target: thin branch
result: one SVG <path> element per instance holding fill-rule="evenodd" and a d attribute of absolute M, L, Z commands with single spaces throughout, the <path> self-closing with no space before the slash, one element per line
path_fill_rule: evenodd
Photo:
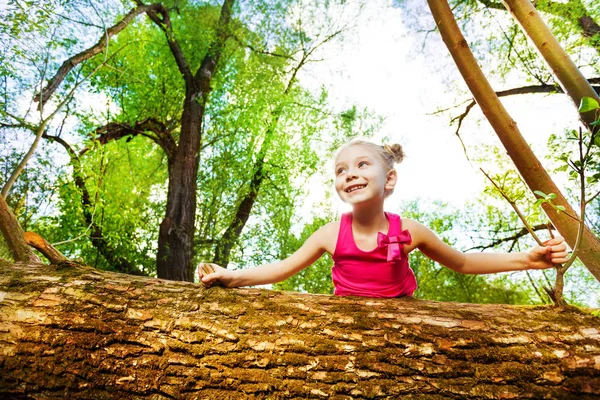
<path fill-rule="evenodd" d="M 450 122 L 451 124 L 456 120 L 458 119 L 458 125 L 455 134 L 458 138 L 463 148 L 463 152 L 464 152 L 466 158 L 470 161 L 465 143 L 464 142 L 461 137 L 459 132 L 462 125 L 463 120 L 464 120 L 470 111 L 476 104 L 475 100 L 473 98 L 470 103 L 467 106 L 464 113 L 457 117 L 453 118 Z"/>
<path fill-rule="evenodd" d="M 245 43 L 236 35 L 231 33 L 231 37 L 243 47 L 245 47 L 249 49 L 253 52 L 257 54 L 267 55 L 270 56 L 282 58 L 290 60 L 295 60 L 293 54 L 297 53 L 297 51 L 293 53 L 292 54 L 293 55 L 274 53 L 263 50 L 258 49 L 249 43 Z"/>
<path fill-rule="evenodd" d="M 145 11 L 149 18 L 153 22 L 163 31 L 172 54 L 181 74 L 182 74 L 188 88 L 189 90 L 193 82 L 193 75 L 185 56 L 174 34 L 169 14 L 169 10 L 159 3 L 149 6 L 145 6 L 141 0 L 134 0 L 138 7 L 148 7 Z"/>
<path fill-rule="evenodd" d="M 12 186 L 25 167 L 29 160 L 33 155 L 42 136 L 46 129 L 46 127 L 63 106 L 69 102 L 73 94 L 78 87 L 95 73 L 104 64 L 100 64 L 84 78 L 75 84 L 71 90 L 61 102 L 57 106 L 53 112 L 37 127 L 35 132 L 36 136 L 29 150 L 15 169 L 3 187 L 1 192 L 2 196 L 6 197 Z"/>
<path fill-rule="evenodd" d="M 514 234 L 510 236 L 494 240 L 494 241 L 486 245 L 482 245 L 473 247 L 464 251 L 479 250 L 485 250 L 506 242 L 513 241 L 512 247 L 514 247 L 514 242 L 522 237 L 526 236 L 529 232 L 525 226 L 518 231 Z M 539 224 L 531 227 L 535 231 L 544 230 L 548 228 L 548 224 Z"/>
<path fill-rule="evenodd" d="M 538 244 L 538 245 L 543 246 L 542 242 L 535 233 L 531 226 L 527 221 L 521 212 L 516 205 L 516 203 L 508 197 L 504 191 L 499 186 L 481 167 L 480 169 L 487 178 L 496 188 L 505 199 L 511 206 L 517 214 L 519 218 L 523 223 L 528 231 Z"/>
<path fill-rule="evenodd" d="M 600 191 L 599 191 L 592 196 L 586 201 L 586 205 L 593 201 L 599 194 L 600 196 Z"/>
<path fill-rule="evenodd" d="M 71 57 L 65 61 L 63 63 L 56 73 L 50 80 L 46 86 L 34 97 L 34 101 L 39 102 L 43 105 L 53 94 L 69 72 L 75 67 L 84 61 L 88 60 L 102 51 L 108 44 L 109 39 L 120 32 L 138 15 L 163 6 L 160 3 L 147 6 L 139 6 L 133 9 L 122 19 L 104 32 L 100 40 L 93 46 Z"/>
<path fill-rule="evenodd" d="M 541 293 L 535 284 L 534 281 L 531 276 L 530 272 L 527 270 L 525 271 L 531 285 L 534 289 L 537 295 L 544 305 L 545 304 L 547 303 L 546 298 L 547 297 L 543 297 Z"/>
<path fill-rule="evenodd" d="M 532 85 L 514 88 L 502 91 L 495 92 L 498 97 L 503 97 L 515 95 L 525 94 L 548 93 L 557 93 L 564 94 L 563 90 L 559 85 L 542 84 L 540 85 Z M 434 114 L 438 114 L 458 107 L 466 102 L 469 102 L 464 112 L 460 115 L 451 119 L 451 123 L 458 120 L 458 126 L 455 133 L 460 139 L 459 132 L 463 121 L 467 116 L 471 110 L 476 104 L 475 99 L 470 99 L 458 105 L 446 108 L 446 109 L 436 111 Z M 600 78 L 587 79 L 589 83 L 600 83 Z M 598 92 L 600 92 L 600 86 L 591 86 Z"/>

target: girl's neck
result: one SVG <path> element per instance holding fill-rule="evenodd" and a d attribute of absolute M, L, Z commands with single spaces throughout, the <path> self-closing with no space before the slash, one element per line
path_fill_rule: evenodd
<path fill-rule="evenodd" d="M 380 207 L 372 207 L 360 209 L 353 209 L 352 214 L 352 223 L 354 231 L 367 232 L 380 232 L 387 233 L 388 229 L 388 221 L 383 210 L 383 205 Z"/>

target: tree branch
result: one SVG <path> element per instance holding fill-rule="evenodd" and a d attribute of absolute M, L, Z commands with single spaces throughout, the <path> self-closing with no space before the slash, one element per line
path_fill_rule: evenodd
<path fill-rule="evenodd" d="M 564 94 L 563 89 L 557 85 L 544 84 L 540 85 L 532 85 L 514 88 L 502 91 L 495 92 L 498 97 L 503 97 L 515 95 L 525 94 L 548 93 L 559 93 Z M 464 112 L 458 116 L 451 119 L 451 124 L 458 120 L 458 125 L 455 134 L 460 138 L 459 131 L 462 125 L 463 120 L 467 117 L 472 108 L 476 105 L 476 101 L 473 99 L 469 100 Z M 600 78 L 592 78 L 587 80 L 591 84 L 600 83 Z M 600 93 L 600 85 L 592 86 L 596 92 Z M 450 108 L 439 111 L 441 112 L 449 110 Z M 465 148 L 464 143 L 462 148 Z"/>
<path fill-rule="evenodd" d="M 161 4 L 154 4 L 151 9 L 147 10 L 146 13 L 150 19 L 152 21 L 164 32 L 170 49 L 181 74 L 182 74 L 185 82 L 189 89 L 193 83 L 193 78 L 192 73 L 184 54 L 177 40 L 173 31 L 169 13 L 169 10 Z M 141 0 L 134 0 L 139 7 L 145 7 Z"/>
<path fill-rule="evenodd" d="M 229 23 L 233 6 L 235 0 L 225 0 L 222 6 L 219 20 L 216 32 L 216 36 L 194 77 L 194 81 L 198 86 L 199 96 L 206 96 L 210 90 L 210 83 L 212 75 L 219 60 L 226 41 L 229 36 Z"/>
<path fill-rule="evenodd" d="M 118 255 L 116 249 L 104 238 L 102 227 L 95 222 L 93 213 L 90 211 L 95 209 L 85 183 L 81 165 L 81 161 L 75 151 L 66 141 L 59 137 L 44 134 L 44 138 L 58 143 L 62 145 L 68 153 L 73 169 L 73 176 L 76 187 L 81 191 L 82 196 L 81 200 L 82 204 L 82 210 L 86 223 L 91 231 L 88 236 L 92 244 L 111 266 L 117 270 L 124 273 L 136 275 L 148 275 L 124 257 Z"/>
<path fill-rule="evenodd" d="M 172 160 L 176 149 L 177 145 L 169 130 L 165 124 L 153 118 L 147 118 L 132 125 L 128 123 L 115 122 L 111 122 L 101 127 L 97 128 L 93 133 L 97 136 L 93 139 L 103 145 L 111 141 L 118 140 L 128 136 L 132 136 L 141 135 L 149 138 L 161 147 L 165 151 L 168 160 Z M 81 156 L 91 149 L 88 148 L 83 148 L 79 154 Z M 156 136 L 145 134 L 149 131 L 155 133 Z"/>
<path fill-rule="evenodd" d="M 263 50 L 260 50 L 255 47 L 249 43 L 245 43 L 238 37 L 234 34 L 231 34 L 231 37 L 243 47 L 245 47 L 249 49 L 253 52 L 257 54 L 267 55 L 270 56 L 282 58 L 290 60 L 294 60 L 293 56 L 291 55 L 274 53 Z"/>
<path fill-rule="evenodd" d="M 120 21 L 105 31 L 99 41 L 93 46 L 71 57 L 65 61 L 63 63 L 56 73 L 50 80 L 44 89 L 34 97 L 34 102 L 46 103 L 62 82 L 66 76 L 74 67 L 100 53 L 104 47 L 108 45 L 108 41 L 115 35 L 122 31 L 136 16 L 158 7 L 163 7 L 159 4 L 145 6 L 139 6 L 133 9 Z"/>
<path fill-rule="evenodd" d="M 580 0 L 568 0 L 567 2 L 547 1 L 533 1 L 534 5 L 539 11 L 566 19 L 572 18 L 576 18 L 577 22 L 577 26 L 581 29 L 581 32 L 584 37 L 589 39 L 593 38 L 600 33 L 600 26 L 589 13 Z M 500 2 L 489 0 L 479 0 L 479 2 L 488 8 L 503 11 L 507 11 L 505 6 Z M 600 52 L 599 43 L 590 42 L 590 45 Z"/>
<path fill-rule="evenodd" d="M 479 250 L 484 250 L 489 249 L 506 242 L 515 241 L 529 234 L 528 229 L 524 227 L 512 235 L 495 240 L 485 245 L 475 246 L 470 248 L 464 251 Z M 534 231 L 544 230 L 548 228 L 548 224 L 539 224 L 530 227 Z"/>

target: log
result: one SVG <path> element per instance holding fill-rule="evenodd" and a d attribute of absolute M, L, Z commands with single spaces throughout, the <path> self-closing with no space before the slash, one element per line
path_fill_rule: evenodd
<path fill-rule="evenodd" d="M 253 289 L 203 288 L 199 285 L 105 272 L 78 265 L 64 266 L 0 262 L 0 398 L 55 398 L 116 399 L 138 398 L 259 399 L 302 398 L 339 399 L 382 398 L 424 399 L 494 399 L 498 398 L 600 399 L 600 319 L 582 310 L 545 307 L 445 303 L 410 299 L 375 299 L 302 294 Z"/>

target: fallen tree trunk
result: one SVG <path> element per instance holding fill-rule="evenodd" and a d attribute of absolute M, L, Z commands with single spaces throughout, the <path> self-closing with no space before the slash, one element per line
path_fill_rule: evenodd
<path fill-rule="evenodd" d="M 558 311 L 554 308 L 444 303 L 406 299 L 375 299 L 296 294 L 254 289 L 203 289 L 200 285 L 104 272 L 66 262 L 58 265 L 0 263 L 0 397 L 5 398 L 202 398 L 394 398 L 419 399 L 470 398 L 516 398 L 585 399 L 600 398 L 600 319 L 577 310 Z"/>

